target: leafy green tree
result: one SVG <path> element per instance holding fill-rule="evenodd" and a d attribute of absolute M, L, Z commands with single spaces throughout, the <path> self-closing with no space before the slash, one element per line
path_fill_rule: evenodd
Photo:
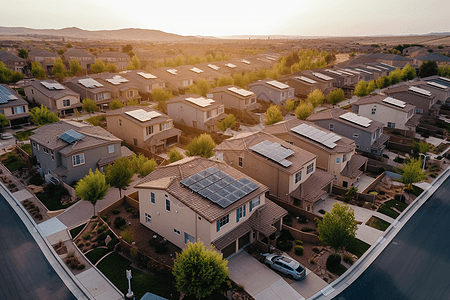
<path fill-rule="evenodd" d="M 287 111 L 291 111 L 294 110 L 295 106 L 295 101 L 293 99 L 289 99 L 286 101 L 285 108 Z"/>
<path fill-rule="evenodd" d="M 72 76 L 81 75 L 81 74 L 83 70 L 78 60 L 74 59 L 70 61 L 70 72 Z"/>
<path fill-rule="evenodd" d="M 214 61 L 214 56 L 213 58 L 212 54 L 207 54 L 206 57 L 205 56 L 207 62 L 210 62 Z"/>
<path fill-rule="evenodd" d="M 346 203 L 354 198 L 357 194 L 358 189 L 356 187 L 352 186 L 351 186 L 344 195 L 344 202 L 346 202 Z"/>
<path fill-rule="evenodd" d="M 131 63 L 127 68 L 127 69 L 136 70 L 140 69 L 141 68 L 141 64 L 139 58 L 137 56 L 133 56 L 131 59 Z"/>
<path fill-rule="evenodd" d="M 205 97 L 212 87 L 211 86 L 205 79 L 199 79 L 195 84 L 191 85 L 188 89 L 189 93 L 193 93 L 201 95 Z"/>
<path fill-rule="evenodd" d="M 372 80 L 368 83 L 367 88 L 367 93 L 370 94 L 377 88 L 375 81 L 376 80 Z"/>
<path fill-rule="evenodd" d="M 230 60 L 231 58 L 229 54 L 225 54 L 227 55 L 224 55 L 223 60 Z"/>
<path fill-rule="evenodd" d="M 165 67 L 164 66 L 165 64 L 163 60 L 161 60 L 157 62 L 157 68 Z"/>
<path fill-rule="evenodd" d="M 34 77 L 38 79 L 46 79 L 46 71 L 45 71 L 40 63 L 40 62 L 35 61 L 37 62 L 32 62 L 32 64 L 31 71 Z"/>
<path fill-rule="evenodd" d="M 130 165 L 133 170 L 134 173 L 139 173 L 143 178 L 152 172 L 153 172 L 157 165 L 154 159 L 150 159 L 150 160 L 142 154 L 137 155 L 135 154 L 131 157 L 130 161 Z"/>
<path fill-rule="evenodd" d="M 187 295 L 200 299 L 208 296 L 219 289 L 228 279 L 229 274 L 227 266 L 227 262 L 218 252 L 214 251 L 212 247 L 209 249 L 201 242 L 199 241 L 195 243 L 189 242 L 187 246 L 181 253 L 182 254 L 177 253 L 174 263 L 173 274 L 175 278 L 177 290 L 186 294 Z"/>
<path fill-rule="evenodd" d="M 392 85 L 396 84 L 402 81 L 402 70 L 399 68 L 397 68 L 397 69 L 391 72 L 390 71 L 389 77 Z"/>
<path fill-rule="evenodd" d="M 69 43 L 65 46 L 68 48 L 72 48 L 74 46 L 70 43 Z"/>
<path fill-rule="evenodd" d="M 119 99 L 114 99 L 110 104 L 110 110 L 113 110 L 121 108 L 125 106 L 123 102 L 118 100 Z"/>
<path fill-rule="evenodd" d="M 442 77 L 445 77 L 450 78 L 450 65 L 442 65 L 444 66 L 439 66 L 438 69 L 438 75 Z"/>
<path fill-rule="evenodd" d="M 295 113 L 296 114 L 298 119 L 305 120 L 311 115 L 314 109 L 310 104 L 306 102 L 303 102 L 296 108 Z"/>
<path fill-rule="evenodd" d="M 115 161 L 112 165 L 108 166 L 106 173 L 106 182 L 111 185 L 119 189 L 120 199 L 121 197 L 121 190 L 126 188 L 132 181 L 132 176 L 133 178 L 134 173 L 130 165 L 130 159 L 126 157 L 121 157 Z"/>
<path fill-rule="evenodd" d="M 219 87 L 230 85 L 234 84 L 233 83 L 233 79 L 232 78 L 225 75 L 222 75 L 217 81 L 216 85 Z"/>
<path fill-rule="evenodd" d="M 354 212 L 351 208 L 346 205 L 342 205 L 335 203 L 330 213 L 326 212 L 322 220 L 317 221 L 317 225 L 319 232 L 319 238 L 322 243 L 331 246 L 335 251 L 335 255 L 340 250 L 347 246 L 350 241 L 355 237 L 355 233 L 357 229 L 357 223 L 355 219 Z"/>
<path fill-rule="evenodd" d="M 174 146 L 169 152 L 168 157 L 169 155 L 169 158 L 168 162 L 171 163 L 182 159 L 183 157 L 183 156 Z"/>
<path fill-rule="evenodd" d="M 173 59 L 174 58 L 167 58 L 165 62 L 165 66 L 168 67 L 175 67 L 176 65 Z"/>
<path fill-rule="evenodd" d="M 354 91 L 354 95 L 358 96 L 359 97 L 363 97 L 368 95 L 370 93 L 367 91 L 368 87 L 367 83 L 363 80 L 360 80 L 356 86 Z"/>
<path fill-rule="evenodd" d="M 57 51 L 58 55 L 63 55 L 64 53 L 64 49 L 62 48 L 58 50 Z"/>
<path fill-rule="evenodd" d="M 224 60 L 222 54 L 219 54 L 219 53 L 215 55 L 215 59 L 213 60 L 217 61 L 221 61 Z"/>
<path fill-rule="evenodd" d="M 284 120 L 283 119 L 283 118 L 281 110 L 279 106 L 275 105 L 272 105 L 267 109 L 266 114 L 266 120 L 265 125 L 271 125 Z"/>
<path fill-rule="evenodd" d="M 59 118 L 58 118 L 57 114 L 50 112 L 46 106 L 42 105 L 39 107 L 35 107 L 29 110 L 31 120 L 33 123 L 39 127 L 47 124 L 59 122 Z"/>
<path fill-rule="evenodd" d="M 413 142 L 413 152 L 417 154 L 417 155 L 420 153 L 425 154 L 430 150 L 431 146 L 431 145 L 424 141 L 420 141 L 418 142 Z"/>
<path fill-rule="evenodd" d="M 214 154 L 212 150 L 216 147 L 216 145 L 214 141 L 210 135 L 205 133 L 196 137 L 188 144 L 186 150 L 187 148 L 186 155 L 189 156 L 197 156 L 195 155 L 201 156 L 205 158 L 209 158 L 213 156 Z"/>
<path fill-rule="evenodd" d="M 88 112 L 90 116 L 92 112 L 100 111 L 99 110 L 99 108 L 96 103 L 92 100 L 88 98 L 86 98 L 82 100 L 82 109 L 87 112 Z"/>
<path fill-rule="evenodd" d="M 152 93 L 151 92 L 152 99 L 153 101 L 160 102 L 164 102 L 174 97 L 172 93 L 169 92 L 162 89 L 154 89 Z"/>
<path fill-rule="evenodd" d="M 221 130 L 224 131 L 228 128 L 232 128 L 236 123 L 236 119 L 233 114 L 228 114 L 223 120 L 217 123 L 217 127 Z"/>
<path fill-rule="evenodd" d="M 8 125 L 9 125 L 9 121 L 5 116 L 4 114 L 0 114 L 0 128 L 2 128 Z"/>
<path fill-rule="evenodd" d="M 97 58 L 95 63 L 91 65 L 91 68 L 92 72 L 97 73 L 101 73 L 106 72 L 106 67 L 103 61 Z"/>
<path fill-rule="evenodd" d="M 18 53 L 18 56 L 24 59 L 27 59 L 28 57 L 28 51 L 24 49 L 20 49 Z"/>
<path fill-rule="evenodd" d="M 345 95 L 343 90 L 339 88 L 330 92 L 327 98 L 328 103 L 332 104 L 336 104 L 344 100 L 345 100 Z"/>
<path fill-rule="evenodd" d="M 61 58 L 57 58 L 54 63 L 52 71 L 52 73 L 59 82 L 63 82 L 62 81 L 66 75 L 67 71 L 66 70 L 63 62 Z"/>
<path fill-rule="evenodd" d="M 105 196 L 110 187 L 110 185 L 106 183 L 105 175 L 101 173 L 97 168 L 94 174 L 91 169 L 88 174 L 83 179 L 79 180 L 75 187 L 75 195 L 80 198 L 84 201 L 89 201 L 93 205 L 94 211 L 94 217 L 95 215 L 95 206 L 98 200 L 102 200 Z"/>
<path fill-rule="evenodd" d="M 0 61 L 0 83 L 7 83 L 16 82 L 23 79 L 23 74 L 20 72 L 13 71 L 6 67 L 3 62 Z"/>
<path fill-rule="evenodd" d="M 403 172 L 401 180 L 401 182 L 407 185 L 407 189 L 412 189 L 412 184 L 427 179 L 426 175 L 423 173 L 422 168 L 422 159 L 418 159 L 412 158 L 408 162 L 404 163 L 402 167 Z"/>
<path fill-rule="evenodd" d="M 386 76 L 384 76 L 376 80 L 376 84 L 379 89 L 381 89 L 387 87 L 391 85 L 390 78 L 391 77 Z"/>
<path fill-rule="evenodd" d="M 126 106 L 137 106 L 139 103 L 138 99 L 129 99 L 126 104 Z"/>
<path fill-rule="evenodd" d="M 325 99 L 325 97 L 322 91 L 318 89 L 315 89 L 314 91 L 309 94 L 306 100 L 307 102 L 311 103 L 312 107 L 315 108 L 318 106 L 322 105 Z"/>
<path fill-rule="evenodd" d="M 415 78 L 417 76 L 415 68 L 412 67 L 408 64 L 404 66 L 402 70 L 402 74 L 401 77 L 403 81 L 411 80 Z"/>
<path fill-rule="evenodd" d="M 418 74 L 421 78 L 439 74 L 438 73 L 438 67 L 435 61 L 424 61 L 419 68 L 419 74 Z"/>
<path fill-rule="evenodd" d="M 178 55 L 176 56 L 174 61 L 176 66 L 184 65 L 185 63 L 185 59 L 183 55 Z"/>
<path fill-rule="evenodd" d="M 107 72 L 113 73 L 117 73 L 118 69 L 116 64 L 114 63 L 108 62 L 105 67 Z"/>

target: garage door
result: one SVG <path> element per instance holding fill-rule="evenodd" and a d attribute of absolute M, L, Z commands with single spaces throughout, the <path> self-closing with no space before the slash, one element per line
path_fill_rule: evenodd
<path fill-rule="evenodd" d="M 250 242 L 250 232 L 248 232 L 248 233 L 241 237 L 238 241 L 238 245 L 239 249 L 240 249 L 246 245 Z"/>
<path fill-rule="evenodd" d="M 235 241 L 229 245 L 222 250 L 223 257 L 225 258 L 235 253 L 236 251 L 236 241 Z"/>

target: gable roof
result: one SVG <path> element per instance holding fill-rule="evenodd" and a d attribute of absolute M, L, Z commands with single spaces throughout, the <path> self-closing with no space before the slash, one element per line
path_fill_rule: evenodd
<path fill-rule="evenodd" d="M 268 82 L 275 81 L 279 82 L 281 84 L 285 84 L 283 83 L 278 81 L 270 78 L 264 78 L 266 79 L 259 80 L 255 82 L 248 84 L 247 86 L 249 89 L 254 86 L 262 85 L 271 89 L 278 91 L 287 91 L 295 88 L 288 86 L 287 88 L 283 89 L 281 89 L 268 83 Z"/>
<path fill-rule="evenodd" d="M 450 62 L 450 57 L 437 53 L 430 53 L 419 57 L 415 57 L 413 58 L 417 60 L 428 61 L 433 61 L 446 62 Z"/>
<path fill-rule="evenodd" d="M 85 51 L 77 49 L 68 49 L 64 54 L 64 56 L 84 57 L 86 57 L 94 59 L 96 58 L 91 54 Z"/>
<path fill-rule="evenodd" d="M 98 58 L 102 57 L 106 57 L 119 58 L 130 59 L 129 55 L 125 54 L 127 53 L 117 52 L 102 52 L 97 55 Z"/>
<path fill-rule="evenodd" d="M 401 107 L 390 104 L 383 101 L 384 99 L 388 98 L 387 96 L 379 94 L 375 95 L 369 95 L 358 99 L 354 104 L 358 105 L 362 105 L 376 103 L 392 109 L 400 110 L 401 111 L 408 112 L 415 108 L 415 106 L 407 103 L 405 107 Z"/>
<path fill-rule="evenodd" d="M 238 98 L 244 98 L 242 99 L 254 97 L 255 96 L 254 92 L 244 89 L 245 90 L 251 93 L 253 93 L 247 96 L 240 95 L 228 89 L 230 88 L 234 88 L 241 89 L 241 88 L 235 85 L 226 85 L 228 86 L 217 87 L 210 90 L 209 93 L 215 94 L 213 93 L 223 92 Z"/>
<path fill-rule="evenodd" d="M 147 127 L 152 125 L 162 123 L 168 121 L 172 119 L 167 115 L 161 112 L 148 106 L 126 106 L 121 108 L 107 111 L 105 115 L 106 117 L 110 116 L 114 116 L 118 115 L 144 127 Z M 147 121 L 143 122 L 140 121 L 126 113 L 127 112 L 133 111 L 135 110 L 143 110 L 147 112 L 156 112 L 160 114 L 160 115 Z"/>
<path fill-rule="evenodd" d="M 429 96 L 422 94 L 414 92 L 408 89 L 411 88 L 409 87 L 417 85 L 414 83 L 410 84 L 406 84 L 388 88 L 383 91 L 385 94 L 389 95 L 402 92 L 408 93 L 421 97 L 425 98 L 430 100 L 435 98 L 435 94 L 431 93 L 431 95 Z"/>
<path fill-rule="evenodd" d="M 28 107 L 28 102 L 19 95 L 16 91 L 12 89 L 6 84 L 0 84 L 3 87 L 18 98 L 18 99 L 13 100 L 6 103 L 0 104 L 0 109 L 8 107 L 22 106 L 27 105 Z M 10 118 L 11 116 L 7 117 Z"/>
<path fill-rule="evenodd" d="M 120 72 L 118 74 L 128 79 L 142 83 L 146 85 L 151 85 L 154 83 L 163 83 L 164 81 L 155 74 L 153 74 L 153 71 L 149 72 L 142 70 L 128 70 Z M 148 73 L 158 78 L 146 78 L 138 74 L 139 73 Z"/>
<path fill-rule="evenodd" d="M 372 58 L 379 59 L 389 60 L 396 61 L 414 61 L 410 58 L 409 58 L 399 55 L 387 53 L 383 53 L 379 52 L 378 53 L 368 54 L 367 56 Z"/>
<path fill-rule="evenodd" d="M 171 99 L 166 101 L 166 104 L 176 103 L 180 102 L 195 108 L 202 111 L 208 111 L 219 107 L 224 105 L 222 103 L 216 100 L 212 99 L 209 99 L 214 101 L 211 105 L 204 107 L 199 106 L 185 99 L 188 98 L 197 98 L 201 97 L 202 98 L 207 98 L 197 94 L 191 93 L 188 94 L 182 95 Z"/>
<path fill-rule="evenodd" d="M 15 55 L 9 53 L 5 51 L 0 51 L 0 61 L 6 62 L 7 61 L 16 61 L 25 62 L 26 60 L 22 58 Z"/>
<path fill-rule="evenodd" d="M 31 86 L 40 92 L 44 95 L 51 99 L 59 99 L 62 97 L 69 95 L 73 96 L 77 96 L 79 97 L 80 95 L 69 88 L 64 86 L 64 90 L 50 90 L 44 86 L 43 86 L 41 82 L 55 83 L 59 83 L 58 82 L 54 80 L 47 79 L 45 80 L 38 80 L 28 81 L 23 87 L 27 87 Z"/>

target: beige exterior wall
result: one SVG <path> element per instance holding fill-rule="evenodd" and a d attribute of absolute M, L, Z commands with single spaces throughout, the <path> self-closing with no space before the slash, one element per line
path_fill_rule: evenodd
<path fill-rule="evenodd" d="M 235 109 L 244 110 L 252 103 L 256 103 L 256 95 L 251 96 L 253 97 L 242 98 L 234 96 L 229 93 L 221 91 L 218 92 L 213 94 L 213 98 L 214 100 L 219 101 L 223 103 L 225 108 L 230 109 Z"/>
<path fill-rule="evenodd" d="M 35 101 L 40 104 L 44 105 L 50 109 L 57 109 L 58 111 L 62 110 L 69 109 L 74 105 L 80 103 L 80 96 L 70 95 L 66 95 L 58 99 L 50 100 L 49 97 L 43 94 L 32 86 L 28 86 L 24 88 L 24 90 L 27 97 L 30 101 Z M 63 100 L 70 100 L 70 106 L 64 107 L 63 104 Z"/>
<path fill-rule="evenodd" d="M 26 104 L 22 105 L 20 105 L 12 107 L 1 108 L 0 111 L 0 113 L 4 114 L 6 118 L 13 116 L 14 107 L 20 107 L 24 106 L 25 108 L 24 113 L 29 113 L 28 105 Z"/>
<path fill-rule="evenodd" d="M 371 103 L 373 104 L 359 105 L 358 114 L 365 117 L 375 120 L 384 124 L 384 127 L 388 127 L 388 122 L 395 123 L 395 128 L 401 129 L 405 129 L 410 130 L 405 125 L 409 118 L 415 114 L 413 109 L 408 119 L 408 113 L 400 110 L 388 107 L 384 105 L 377 104 L 375 103 Z M 372 114 L 372 109 L 375 109 L 375 114 Z"/>
<path fill-rule="evenodd" d="M 212 109 L 210 114 L 210 118 L 207 117 L 207 111 L 204 111 L 187 103 L 186 101 L 181 102 L 167 103 L 167 113 L 174 121 L 178 123 L 183 121 L 188 126 L 205 130 L 209 130 L 208 127 L 204 123 L 210 119 L 215 117 L 219 114 L 218 108 Z M 222 113 L 225 106 L 221 105 Z"/>
<path fill-rule="evenodd" d="M 127 90 L 119 92 L 120 93 L 120 97 L 122 97 L 128 100 L 133 99 L 141 98 L 139 94 L 139 89 L 137 88 L 131 88 Z"/>

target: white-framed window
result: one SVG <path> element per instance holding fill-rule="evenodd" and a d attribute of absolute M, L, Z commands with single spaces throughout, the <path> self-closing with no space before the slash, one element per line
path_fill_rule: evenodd
<path fill-rule="evenodd" d="M 122 124 L 122 120 L 120 118 L 119 120 L 119 126 L 123 125 Z"/>
<path fill-rule="evenodd" d="M 288 92 L 289 97 L 291 97 L 293 94 L 293 92 L 291 91 Z"/>
<path fill-rule="evenodd" d="M 115 149 L 114 151 L 114 145 L 109 145 L 108 148 L 108 152 L 110 153 L 114 153 Z"/>
<path fill-rule="evenodd" d="M 220 229 L 224 226 L 229 223 L 229 215 L 227 215 L 223 217 L 216 222 L 217 228 L 217 232 L 221 230 Z"/>
<path fill-rule="evenodd" d="M 255 198 L 249 202 L 249 211 L 251 212 L 252 210 L 260 205 L 260 196 L 259 196 Z"/>
<path fill-rule="evenodd" d="M 73 166 L 76 166 L 81 165 L 85 163 L 84 153 L 80 153 L 82 154 L 73 155 L 72 158 L 73 162 Z"/>
<path fill-rule="evenodd" d="M 372 135 L 372 139 L 375 139 L 376 138 L 376 134 L 375 131 Z"/>
<path fill-rule="evenodd" d="M 155 195 L 152 191 L 151 194 L 151 203 L 155 204 Z"/>
<path fill-rule="evenodd" d="M 169 199 L 165 199 L 165 205 L 166 211 L 170 212 L 171 208 L 171 204 Z"/>
<path fill-rule="evenodd" d="M 160 126 L 160 131 L 162 131 L 170 128 L 170 124 L 169 122 L 167 123 L 161 123 Z"/>
<path fill-rule="evenodd" d="M 36 144 L 37 150 L 40 150 L 40 145 L 38 144 Z"/>
<path fill-rule="evenodd" d="M 283 97 L 283 99 L 286 95 L 286 93 L 284 92 L 282 92 L 281 97 Z"/>
<path fill-rule="evenodd" d="M 181 234 L 179 230 L 175 229 L 174 228 L 174 233 L 178 235 L 180 235 Z"/>
<path fill-rule="evenodd" d="M 295 183 L 297 183 L 301 181 L 301 177 L 302 173 L 300 170 L 299 172 L 295 174 Z"/>
<path fill-rule="evenodd" d="M 243 205 L 243 206 L 237 209 L 236 212 L 236 222 L 237 222 L 241 221 L 239 220 L 245 217 L 246 215 L 246 205 Z"/>
<path fill-rule="evenodd" d="M 307 168 L 307 174 L 309 174 L 313 172 L 314 170 L 314 163 L 312 163 L 308 165 Z"/>
<path fill-rule="evenodd" d="M 330 131 L 334 131 L 334 124 L 329 124 L 329 129 Z"/>
<path fill-rule="evenodd" d="M 49 149 L 44 147 L 43 148 L 43 152 L 48 155 L 49 153 Z"/>
<path fill-rule="evenodd" d="M 147 129 L 147 135 L 153 134 L 154 132 L 154 130 L 153 126 L 149 126 L 145 129 Z"/>
<path fill-rule="evenodd" d="M 416 108 L 416 113 L 424 114 L 423 113 L 423 109 Z"/>
<path fill-rule="evenodd" d="M 394 128 L 395 128 L 395 123 L 389 122 L 388 121 L 387 127 Z"/>
<path fill-rule="evenodd" d="M 372 114 L 374 115 L 376 112 L 376 108 L 372 108 Z"/>
<path fill-rule="evenodd" d="M 343 154 L 343 157 L 342 162 L 345 163 L 343 162 L 347 161 L 347 154 Z"/>
<path fill-rule="evenodd" d="M 243 157 L 239 157 L 238 159 L 238 163 L 239 167 L 243 167 Z"/>
<path fill-rule="evenodd" d="M 70 99 L 63 99 L 62 103 L 63 101 L 63 107 L 67 107 L 70 106 Z"/>
<path fill-rule="evenodd" d="M 13 112 L 15 114 L 23 113 L 25 112 L 25 108 L 24 106 L 20 106 L 18 107 L 14 107 Z"/>
<path fill-rule="evenodd" d="M 359 134 L 357 133 L 353 133 L 353 138 L 359 138 Z"/>
<path fill-rule="evenodd" d="M 220 114 L 224 112 L 224 107 L 222 106 L 221 105 L 218 109 L 218 114 Z"/>
<path fill-rule="evenodd" d="M 336 163 L 339 164 L 340 162 L 340 158 L 338 156 L 336 159 Z"/>
<path fill-rule="evenodd" d="M 145 222 L 149 225 L 151 225 L 151 215 L 150 215 L 147 213 L 145 213 Z"/>
<path fill-rule="evenodd" d="M 127 92 L 127 97 L 129 98 L 134 96 L 134 91 L 132 90 L 128 91 Z"/>
<path fill-rule="evenodd" d="M 188 242 L 195 243 L 195 238 L 187 233 L 185 231 L 184 236 L 185 240 L 185 244 L 186 244 L 190 243 Z"/>

